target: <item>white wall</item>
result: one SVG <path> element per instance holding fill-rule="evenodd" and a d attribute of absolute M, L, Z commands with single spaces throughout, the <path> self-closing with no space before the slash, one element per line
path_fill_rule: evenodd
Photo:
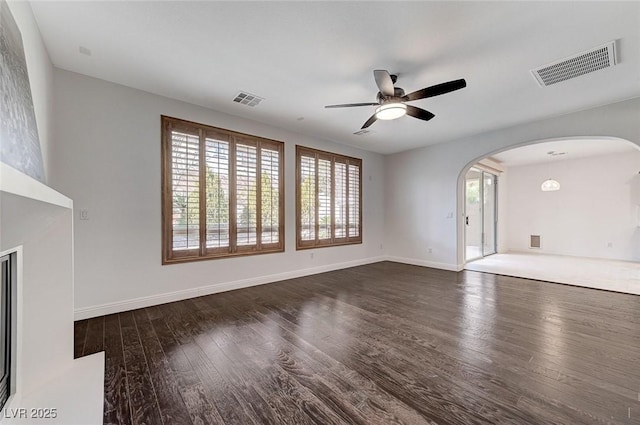
<path fill-rule="evenodd" d="M 640 232 L 638 218 L 638 210 L 640 206 L 632 196 L 633 183 L 640 178 L 640 151 L 623 153 L 579 159 L 557 161 L 550 163 L 508 168 L 510 183 L 507 196 L 508 250 L 636 261 L 640 260 Z M 554 192 L 542 192 L 539 185 L 549 177 L 561 182 L 561 190 Z M 527 248 L 530 234 L 542 235 L 542 248 L 534 250 Z"/>
<path fill-rule="evenodd" d="M 47 177 L 50 169 L 50 154 L 52 143 L 53 82 L 53 67 L 38 28 L 29 3 L 25 1 L 9 1 L 8 4 L 14 18 L 21 32 L 28 72 L 42 154 L 45 173 Z"/>
<path fill-rule="evenodd" d="M 372 261 L 382 254 L 383 224 L 384 163 L 381 155 L 311 138 L 259 123 L 70 72 L 55 69 L 55 131 L 56 147 L 53 157 L 52 185 L 73 198 L 76 210 L 88 209 L 90 219 L 81 221 L 75 216 L 75 299 L 76 317 L 86 317 L 188 297 L 244 285 L 260 283 Z M 160 118 L 162 114 L 278 140 L 285 142 L 285 253 L 280 253 L 161 266 L 161 219 Z M 295 251 L 295 144 L 303 145 L 363 158 L 363 244 Z"/>
<path fill-rule="evenodd" d="M 510 148 L 548 139 L 578 136 L 604 136 L 619 137 L 640 145 L 640 97 L 626 101 L 513 127 L 463 138 L 455 141 L 404 152 L 385 157 L 385 243 L 388 255 L 396 260 L 454 270 L 461 269 L 463 261 L 463 200 L 462 183 L 466 169 L 478 159 Z M 427 253 L 430 246 L 432 253 Z"/>

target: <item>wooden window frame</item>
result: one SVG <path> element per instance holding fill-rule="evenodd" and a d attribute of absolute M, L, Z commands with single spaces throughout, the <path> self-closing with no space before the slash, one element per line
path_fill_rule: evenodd
<path fill-rule="evenodd" d="M 285 228 L 284 167 L 285 163 L 283 142 L 162 115 L 161 120 L 161 137 L 162 143 L 161 154 L 162 240 L 162 265 L 214 259 L 280 252 L 284 252 Z M 204 146 L 208 134 L 229 142 L 229 247 L 207 248 L 206 243 L 206 226 L 202 225 L 206 217 L 206 203 L 201 201 L 205 198 L 205 185 L 200 185 L 199 217 L 205 217 L 199 221 L 199 248 L 180 250 L 173 250 L 173 237 L 172 134 L 173 129 L 199 133 L 199 181 L 206 181 L 205 151 Z M 261 202 L 261 184 L 256 185 L 256 243 L 252 245 L 237 245 L 237 210 L 236 149 L 237 145 L 256 146 L 256 181 L 261 182 L 261 148 L 276 150 L 279 154 L 278 169 L 278 243 L 262 243 Z"/>
<path fill-rule="evenodd" d="M 362 159 L 302 146 L 296 144 L 296 249 L 301 250 L 325 247 L 349 245 L 362 243 L 363 228 L 362 223 L 362 193 Z M 349 194 L 348 189 L 349 165 L 358 165 L 359 174 L 358 179 L 359 194 L 358 199 L 358 221 L 359 235 L 354 237 L 349 237 L 349 223 L 350 216 L 348 203 L 345 215 L 346 219 L 345 228 L 346 236 L 341 238 L 335 237 L 336 230 L 335 219 L 335 162 L 345 163 L 346 167 L 347 191 L 344 197 L 348 200 Z M 302 177 L 301 160 L 302 156 L 313 156 L 315 160 L 316 189 L 315 194 L 316 211 L 314 240 L 302 240 L 301 234 L 302 230 L 302 217 L 301 184 Z M 319 159 L 331 160 L 331 239 L 319 239 L 319 227 L 317 207 L 319 203 L 318 178 L 317 180 Z"/>

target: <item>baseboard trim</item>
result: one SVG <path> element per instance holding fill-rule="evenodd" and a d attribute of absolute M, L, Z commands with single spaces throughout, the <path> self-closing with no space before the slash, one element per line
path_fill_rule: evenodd
<path fill-rule="evenodd" d="M 396 262 L 413 265 L 426 267 L 439 269 L 457 272 L 463 270 L 464 266 L 454 264 L 435 262 L 425 260 L 417 259 L 402 257 L 391 256 L 387 256 L 385 260 Z"/>
<path fill-rule="evenodd" d="M 303 269 L 246 279 L 219 283 L 185 290 L 171 292 L 93 306 L 79 308 L 74 310 L 74 320 L 80 320 L 152 306 L 217 293 L 271 283 L 284 280 L 307 276 L 325 272 L 343 269 L 388 260 L 387 256 L 380 256 L 369 258 L 325 265 L 316 267 Z"/>

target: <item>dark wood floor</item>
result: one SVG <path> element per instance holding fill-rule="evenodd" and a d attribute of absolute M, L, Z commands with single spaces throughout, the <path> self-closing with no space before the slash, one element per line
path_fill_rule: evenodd
<path fill-rule="evenodd" d="M 374 264 L 76 322 L 76 357 L 106 350 L 105 397 L 105 424 L 363 424 L 604 424 L 640 424 L 640 297 L 468 271 L 457 273 L 386 262 Z"/>

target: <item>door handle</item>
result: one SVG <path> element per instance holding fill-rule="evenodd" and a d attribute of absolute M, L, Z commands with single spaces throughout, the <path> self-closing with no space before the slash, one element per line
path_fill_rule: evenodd
<path fill-rule="evenodd" d="M 469 216 L 466 216 L 465 221 L 467 226 L 468 224 L 469 226 Z"/>

